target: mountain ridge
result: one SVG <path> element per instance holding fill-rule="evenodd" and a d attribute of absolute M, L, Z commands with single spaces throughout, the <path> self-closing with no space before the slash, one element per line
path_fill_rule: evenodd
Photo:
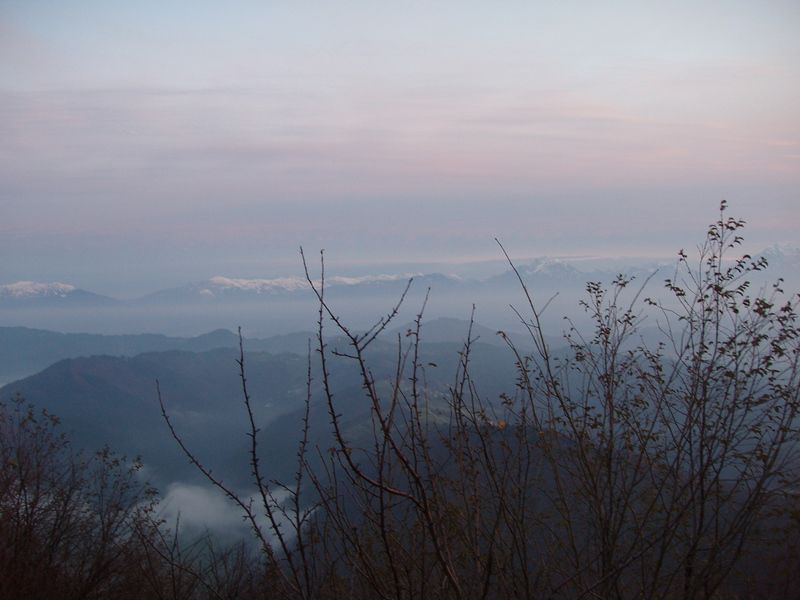
<path fill-rule="evenodd" d="M 89 304 L 120 305 L 146 305 L 164 300 L 205 301 L 291 295 L 298 293 L 310 293 L 310 287 L 304 276 L 261 278 L 247 278 L 216 275 L 205 280 L 164 288 L 127 300 L 115 298 L 61 282 L 40 282 L 24 280 L 0 285 L 0 307 L 22 305 L 26 302 L 73 303 L 80 301 Z M 580 260 L 545 255 L 516 264 L 519 274 L 526 280 L 541 283 L 585 283 L 585 281 L 613 277 L 620 272 L 639 275 L 649 273 L 665 264 L 644 260 L 622 267 L 593 266 L 586 270 L 575 266 Z M 462 286 L 468 289 L 497 283 L 517 277 L 510 268 L 502 272 L 482 279 L 469 279 L 441 273 L 386 273 L 352 276 L 337 275 L 325 277 L 326 290 L 339 292 L 346 290 L 355 292 L 380 288 L 401 288 L 412 278 L 421 284 Z M 765 248 L 753 257 L 765 256 L 773 266 L 800 271 L 800 248 L 784 244 L 776 244 Z"/>

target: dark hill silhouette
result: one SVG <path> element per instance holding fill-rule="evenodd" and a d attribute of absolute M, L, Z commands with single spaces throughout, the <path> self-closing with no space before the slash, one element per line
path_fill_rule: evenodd
<path fill-rule="evenodd" d="M 225 329 L 219 329 L 193 337 L 172 337 L 158 334 L 106 335 L 79 333 L 62 333 L 24 327 L 0 327 L 0 382 L 24 377 L 35 373 L 60 360 L 92 355 L 133 356 L 147 352 L 161 352 L 171 350 L 180 350 L 192 352 L 202 352 L 218 348 L 237 348 L 239 342 L 237 334 Z M 289 352 L 305 355 L 307 351 L 307 340 L 314 334 L 303 332 L 263 339 L 246 339 L 247 348 L 254 351 Z"/>
<path fill-rule="evenodd" d="M 171 351 L 141 354 L 131 357 L 103 355 L 62 360 L 39 373 L 0 388 L 0 398 L 5 400 L 18 393 L 31 402 L 58 415 L 78 446 L 94 450 L 107 444 L 130 456 L 141 455 L 159 483 L 195 475 L 168 433 L 159 411 L 155 381 L 159 380 L 164 400 L 178 430 L 207 459 L 212 467 L 245 484 L 248 477 L 245 428 L 246 424 L 237 365 L 238 349 L 220 348 L 204 352 Z M 290 353 L 275 354 L 246 350 L 247 379 L 259 425 L 263 430 L 264 459 L 278 476 L 291 473 L 296 444 L 300 436 L 302 407 L 306 396 L 307 357 Z M 473 371 L 480 382 L 478 392 L 492 402 L 503 392 L 514 392 L 514 360 L 507 349 L 478 342 L 473 349 Z M 364 396 L 360 376 L 351 362 L 340 358 L 330 365 L 331 377 L 348 422 L 355 431 L 368 421 L 370 406 Z M 444 402 L 458 363 L 461 343 L 424 343 L 421 359 L 433 402 Z M 395 375 L 397 347 L 395 342 L 377 340 L 370 349 L 371 368 L 383 386 Z M 312 384 L 313 402 L 312 444 L 326 446 L 329 421 L 322 403 L 316 353 L 312 353 L 314 367 Z M 344 341 L 332 339 L 329 347 L 345 349 Z"/>

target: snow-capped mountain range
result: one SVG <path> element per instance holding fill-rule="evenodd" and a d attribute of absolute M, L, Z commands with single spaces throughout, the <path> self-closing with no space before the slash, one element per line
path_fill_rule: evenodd
<path fill-rule="evenodd" d="M 151 306 L 155 304 L 177 304 L 241 302 L 264 300 L 271 297 L 291 297 L 311 294 L 308 282 L 304 277 L 253 278 L 237 278 L 218 275 L 207 280 L 158 291 L 137 299 L 122 301 L 81 289 L 71 284 L 59 282 L 47 283 L 28 281 L 21 281 L 0 285 L 0 308 L 29 308 L 63 306 Z M 353 276 L 330 276 L 325 278 L 325 286 L 332 294 L 342 296 L 401 291 L 411 277 L 415 278 L 415 287 L 451 290 L 462 290 L 466 292 L 498 290 L 505 286 L 517 286 L 516 276 L 510 269 L 491 277 L 481 280 L 468 280 L 453 275 L 412 273 Z M 624 267 L 605 265 L 561 258 L 540 257 L 517 267 L 524 280 L 541 288 L 560 290 L 582 288 L 586 281 L 593 280 L 608 281 L 621 271 L 640 279 L 651 274 L 663 264 L 652 262 L 643 262 Z M 776 245 L 764 250 L 760 255 L 766 257 L 771 267 L 766 277 L 782 276 L 788 280 L 800 281 L 800 248 Z"/>
<path fill-rule="evenodd" d="M 19 281 L 10 284 L 0 285 L 0 307 L 7 308 L 44 308 L 80 306 L 90 307 L 114 305 L 120 303 L 115 299 L 78 288 L 74 285 L 58 282 L 47 283 L 28 281 Z"/>
<path fill-rule="evenodd" d="M 308 281 L 303 277 L 287 277 L 264 279 L 251 279 L 216 276 L 205 281 L 186 284 L 182 286 L 158 291 L 135 301 L 144 304 L 186 302 L 213 302 L 258 300 L 273 297 L 290 297 L 294 295 L 310 295 L 311 291 Z M 410 278 L 443 285 L 458 282 L 456 278 L 436 274 L 426 275 L 406 273 L 402 274 L 384 274 L 361 276 L 333 276 L 325 278 L 325 289 L 335 294 L 354 293 L 366 293 L 370 291 L 392 290 L 404 286 Z M 321 282 L 314 279 L 314 285 L 319 286 Z"/>
<path fill-rule="evenodd" d="M 279 292 L 295 292 L 301 290 L 307 290 L 309 286 L 308 281 L 302 277 L 288 277 L 269 279 L 251 279 L 231 278 L 220 276 L 216 276 L 203 283 L 194 285 L 201 287 L 199 293 L 206 295 L 233 290 L 258 294 L 267 294 Z M 406 281 L 412 277 L 420 276 L 422 274 L 400 274 L 396 275 L 380 274 L 355 277 L 335 276 L 325 279 L 325 287 L 350 286 L 356 286 L 366 284 L 383 283 L 401 281 Z M 320 281 L 316 280 L 314 285 L 319 285 Z"/>
<path fill-rule="evenodd" d="M 75 286 L 58 282 L 48 283 L 44 283 L 29 281 L 20 281 L 13 283 L 4 285 L 0 285 L 0 298 L 13 298 L 17 299 L 37 297 L 63 297 L 77 290 Z"/>

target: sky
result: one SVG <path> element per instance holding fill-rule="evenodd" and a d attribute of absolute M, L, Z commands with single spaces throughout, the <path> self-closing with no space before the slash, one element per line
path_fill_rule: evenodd
<path fill-rule="evenodd" d="M 615 2 L 364 2 L 152 0 L 0 0 L 0 284 L 19 280 L 62 281 L 104 293 L 132 295 L 213 276 L 270 277 L 299 274 L 298 247 L 326 250 L 331 267 L 345 274 L 410 269 L 456 271 L 476 262 L 499 258 L 495 236 L 516 256 L 666 256 L 700 241 L 722 198 L 750 224 L 745 234 L 753 245 L 800 244 L 800 8 L 797 1 Z"/>

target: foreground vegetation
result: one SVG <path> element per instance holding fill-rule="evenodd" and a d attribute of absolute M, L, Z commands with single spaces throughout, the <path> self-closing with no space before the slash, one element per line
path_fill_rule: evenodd
<path fill-rule="evenodd" d="M 800 351 L 795 296 L 784 294 L 779 280 L 771 289 L 751 290 L 750 275 L 767 267 L 766 261 L 736 255 L 744 222 L 728 217 L 724 204 L 693 259 L 682 250 L 663 297 L 646 298 L 643 286 L 621 275 L 607 287 L 591 281 L 582 305 L 595 326 L 589 333 L 566 324 L 567 351 L 554 351 L 542 330 L 538 301 L 520 276 L 524 307 L 516 310 L 535 350 L 527 353 L 502 334 L 515 358 L 517 379 L 512 393 L 486 398 L 474 373 L 471 332 L 467 336 L 451 385 L 445 391 L 426 385 L 427 373 L 439 367 L 422 359 L 424 305 L 412 329 L 398 339 L 394 377 L 377 380 L 370 365 L 370 347 L 397 314 L 398 306 L 366 332 L 352 332 L 325 298 L 325 272 L 307 278 L 319 301 L 318 337 L 309 358 L 306 411 L 293 480 L 275 481 L 260 449 L 243 348 L 239 363 L 255 498 L 241 496 L 209 469 L 173 426 L 165 398 L 161 409 L 173 435 L 193 464 L 241 510 L 252 527 L 258 550 L 246 545 L 221 550 L 208 540 L 186 546 L 158 520 L 154 493 L 139 482 L 136 469 L 105 451 L 88 459 L 72 452 L 48 415 L 39 416 L 21 402 L 3 410 L 0 486 L 0 597 L 547 598 L 663 598 L 790 597 L 798 587 L 797 562 L 799 468 Z M 334 361 L 348 362 L 359 375 L 366 418 L 353 425 L 330 373 Z M 322 447 L 308 435 L 316 403 L 326 408 L 332 443 Z M 645 322 L 657 325 L 657 340 L 643 336 Z M 345 346 L 328 347 L 332 336 L 344 337 Z"/>

